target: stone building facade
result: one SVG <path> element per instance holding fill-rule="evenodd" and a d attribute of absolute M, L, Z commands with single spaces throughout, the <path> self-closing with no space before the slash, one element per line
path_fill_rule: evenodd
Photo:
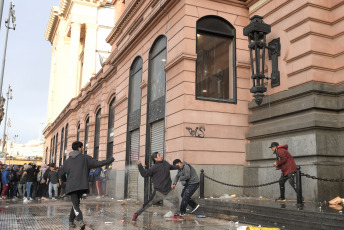
<path fill-rule="evenodd" d="M 134 162 L 139 159 L 147 165 L 151 164 L 150 153 L 160 151 L 169 162 L 179 158 L 195 166 L 197 170 L 204 169 L 206 175 L 227 183 L 248 185 L 265 183 L 278 179 L 281 174 L 272 167 L 274 159 L 268 145 L 273 141 L 289 145 L 289 149 L 304 172 L 321 177 L 343 178 L 342 166 L 344 150 L 341 145 L 343 137 L 342 128 L 342 66 L 343 46 L 341 45 L 344 1 L 286 0 L 114 0 L 114 27 L 105 39 L 111 46 L 111 53 L 101 68 L 64 107 L 62 111 L 45 129 L 46 147 L 46 161 L 52 161 L 50 152 L 60 153 L 61 143 L 53 145 L 53 140 L 68 124 L 68 132 L 65 151 L 70 152 L 72 140 L 79 140 L 85 143 L 87 154 L 103 160 L 112 155 L 116 158 L 111 176 L 112 186 L 111 193 L 118 198 L 146 199 L 151 191 L 150 182 L 139 176 Z M 270 84 L 262 105 L 256 106 L 249 91 L 252 86 L 249 54 L 247 37 L 243 36 L 243 28 L 248 25 L 253 14 L 263 16 L 265 22 L 271 25 L 272 32 L 266 37 L 268 41 L 280 36 L 281 52 L 278 62 L 281 79 L 281 85 L 271 89 Z M 206 180 L 205 187 L 206 196 L 218 196 L 226 193 L 242 195 L 274 197 L 279 195 L 278 185 L 254 189 L 229 188 Z M 339 184 L 324 184 L 304 179 L 304 198 L 311 200 L 320 200 L 342 192 L 343 186 Z M 266 60 L 266 75 L 271 76 L 271 62 Z M 287 198 L 294 198 L 294 194 L 287 189 Z"/>

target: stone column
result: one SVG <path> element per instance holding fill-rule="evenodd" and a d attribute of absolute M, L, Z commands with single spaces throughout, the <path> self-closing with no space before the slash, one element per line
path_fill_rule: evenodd
<path fill-rule="evenodd" d="M 77 87 L 77 82 L 78 76 L 77 78 L 78 70 L 79 50 L 80 41 L 80 37 L 81 25 L 78 23 L 73 22 L 71 25 L 71 29 L 70 50 L 69 72 L 68 76 L 69 82 L 65 85 L 69 85 L 70 91 L 66 91 L 66 92 L 70 92 L 70 98 L 76 97 L 77 93 L 76 91 Z"/>
<path fill-rule="evenodd" d="M 85 41 L 84 56 L 84 61 L 81 79 L 81 89 L 88 82 L 90 78 L 96 74 L 95 71 L 96 64 L 95 62 L 96 58 L 96 54 L 97 34 L 97 25 L 93 24 L 86 24 L 86 33 L 85 37 L 86 37 Z"/>

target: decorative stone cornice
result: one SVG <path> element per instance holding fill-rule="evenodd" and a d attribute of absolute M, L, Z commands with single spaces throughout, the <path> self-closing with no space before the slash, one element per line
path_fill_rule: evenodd
<path fill-rule="evenodd" d="M 121 33 L 125 25 L 127 25 L 128 22 L 137 11 L 139 7 L 144 0 L 132 0 L 129 5 L 119 19 L 114 28 L 111 32 L 106 39 L 106 42 L 110 43 L 112 45 L 113 43 L 118 37 Z"/>
<path fill-rule="evenodd" d="M 51 11 L 48 23 L 45 34 L 45 39 L 53 43 L 53 34 L 55 34 L 57 24 L 58 24 L 59 17 L 58 16 L 59 12 L 58 7 L 54 6 Z"/>
<path fill-rule="evenodd" d="M 45 39 L 51 42 L 52 44 L 54 36 L 58 23 L 60 19 L 61 18 L 65 19 L 67 16 L 73 3 L 84 5 L 92 7 L 97 7 L 104 6 L 107 2 L 107 0 L 61 0 L 58 7 L 55 6 L 52 8 L 48 23 L 45 34 Z"/>
<path fill-rule="evenodd" d="M 197 60 L 197 54 L 195 53 L 185 53 L 183 52 L 181 53 L 175 58 L 169 62 L 165 65 L 165 70 L 167 71 L 180 62 L 184 60 L 188 60 L 195 61 Z"/>

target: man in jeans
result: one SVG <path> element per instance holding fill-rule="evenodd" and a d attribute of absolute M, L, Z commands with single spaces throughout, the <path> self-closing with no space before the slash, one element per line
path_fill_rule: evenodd
<path fill-rule="evenodd" d="M 199 187 L 199 179 L 197 174 L 194 168 L 186 162 L 181 162 L 180 158 L 173 161 L 173 165 L 177 165 L 179 167 L 178 172 L 175 178 L 172 187 L 174 190 L 178 181 L 180 181 L 184 188 L 181 194 L 182 199 L 180 207 L 180 216 L 184 216 L 186 212 L 187 205 L 191 205 L 192 209 L 191 213 L 193 213 L 199 208 L 199 204 L 196 203 L 191 197 Z"/>
<path fill-rule="evenodd" d="M 85 154 L 82 154 L 84 150 L 83 143 L 79 141 L 72 142 L 72 147 L 73 151 L 69 153 L 69 157 L 64 163 L 59 173 L 60 179 L 63 175 L 67 174 L 66 190 L 66 194 L 71 196 L 72 203 L 72 207 L 69 218 L 69 227 L 75 227 L 76 225 L 82 229 L 86 228 L 85 227 L 85 223 L 83 221 L 83 217 L 82 213 L 80 209 L 80 200 L 83 194 L 88 192 L 89 187 L 88 178 L 90 169 L 93 168 L 101 167 L 105 165 L 110 164 L 114 161 L 114 158 L 112 157 L 106 160 L 98 161 L 90 156 Z"/>
<path fill-rule="evenodd" d="M 175 192 L 171 187 L 172 183 L 170 172 L 170 170 L 175 170 L 180 167 L 171 165 L 167 161 L 163 160 L 163 158 L 157 151 L 151 154 L 151 158 L 155 164 L 148 169 L 144 169 L 139 159 L 136 163 L 138 166 L 139 171 L 142 177 L 150 177 L 154 187 L 153 193 L 150 199 L 145 203 L 143 205 L 133 216 L 132 221 L 136 221 L 139 215 L 144 211 L 150 207 L 156 202 L 161 201 L 165 199 L 171 202 L 174 206 L 174 219 L 184 219 L 178 214 L 179 204 L 179 199 Z"/>
<path fill-rule="evenodd" d="M 54 199 L 55 201 L 58 196 L 58 187 L 59 179 L 58 174 L 55 167 L 51 167 L 51 170 L 48 175 L 46 184 L 48 185 L 49 183 L 49 199 L 52 199 L 52 189 L 54 189 L 54 194 L 55 198 Z"/>

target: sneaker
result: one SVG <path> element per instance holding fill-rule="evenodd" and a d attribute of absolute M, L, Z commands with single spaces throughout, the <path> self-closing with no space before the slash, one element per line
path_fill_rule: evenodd
<path fill-rule="evenodd" d="M 275 201 L 285 202 L 287 200 L 284 198 L 279 197 L 279 199 L 278 197 Z"/>
<path fill-rule="evenodd" d="M 139 215 L 136 213 L 134 213 L 133 216 L 132 221 L 134 221 L 134 223 L 137 219 Z"/>
<path fill-rule="evenodd" d="M 100 199 L 102 197 L 98 196 L 97 195 L 96 199 Z"/>
<path fill-rule="evenodd" d="M 47 198 L 46 197 L 42 197 L 42 200 L 46 200 Z"/>
<path fill-rule="evenodd" d="M 178 215 L 174 215 L 173 220 L 183 220 L 184 219 L 181 215 L 177 214 Z"/>
<path fill-rule="evenodd" d="M 197 206 L 190 212 L 193 213 L 194 213 L 200 206 L 198 203 Z"/>
<path fill-rule="evenodd" d="M 182 217 L 186 215 L 186 213 L 179 213 L 179 216 L 183 216 Z"/>
<path fill-rule="evenodd" d="M 23 203 L 28 203 L 29 201 L 30 200 L 27 199 L 23 200 Z"/>

